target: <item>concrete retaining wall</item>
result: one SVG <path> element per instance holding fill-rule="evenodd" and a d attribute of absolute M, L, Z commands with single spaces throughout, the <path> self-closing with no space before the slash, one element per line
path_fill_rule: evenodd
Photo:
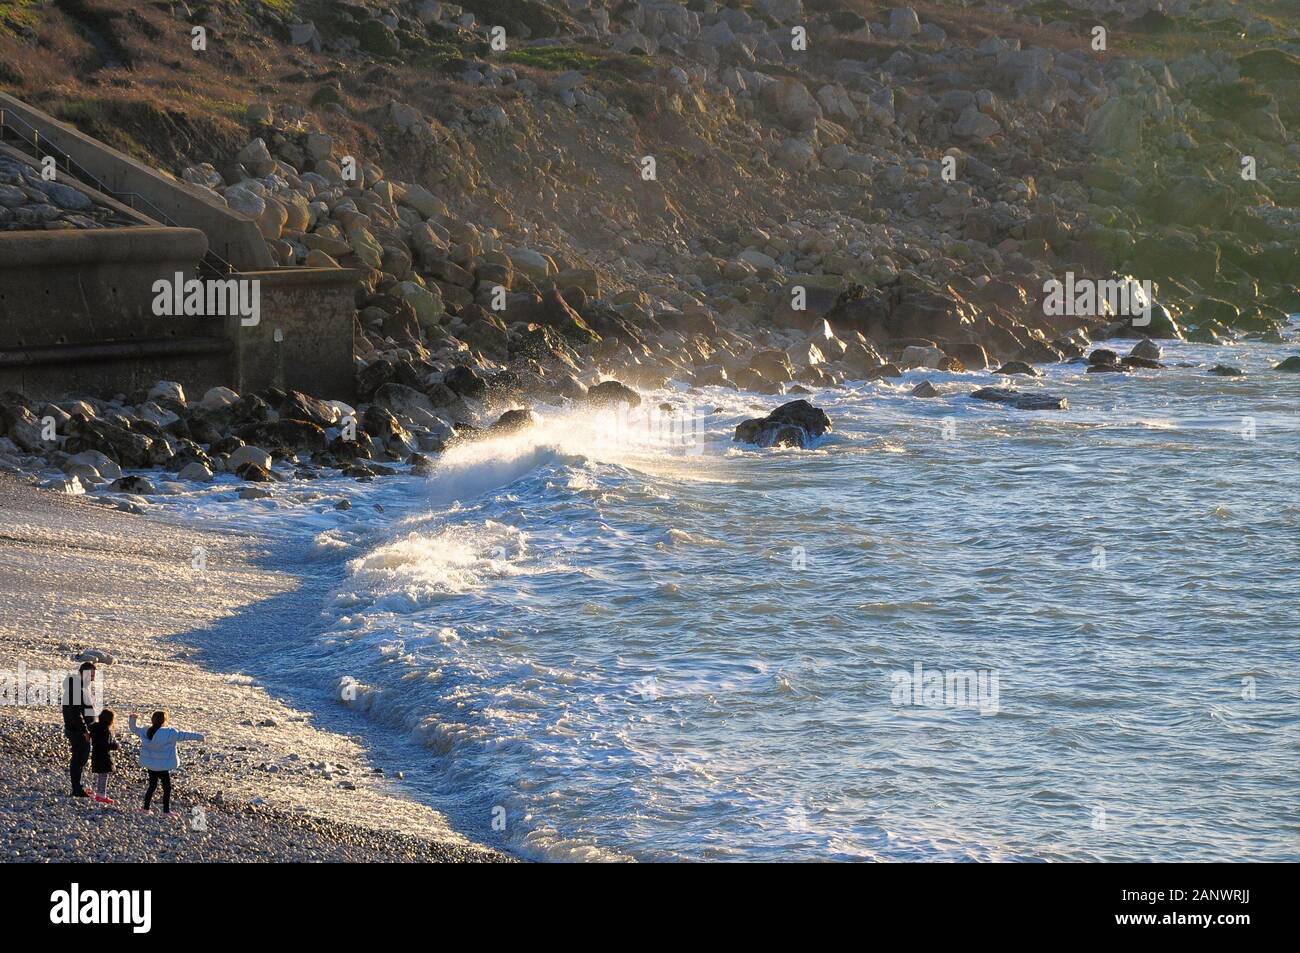
<path fill-rule="evenodd" d="M 227 379 L 231 348 L 223 322 L 199 317 L 160 318 L 153 315 L 153 283 L 161 277 L 192 276 L 208 245 L 202 232 L 192 229 L 142 227 L 98 230 L 0 233 L 0 387 L 40 398 L 75 392 L 111 396 L 164 378 L 177 379 L 194 388 L 215 386 Z"/>
<path fill-rule="evenodd" d="M 261 320 L 257 326 L 244 327 L 236 317 L 227 320 L 227 333 L 235 345 L 231 387 L 240 392 L 273 386 L 303 391 L 313 396 L 351 401 L 356 393 L 353 354 L 353 331 L 355 320 L 354 290 L 360 277 L 356 270 L 325 268 L 280 269 L 243 273 L 234 277 L 260 281 Z"/>
<path fill-rule="evenodd" d="M 256 270 L 274 267 L 274 262 L 254 221 L 229 209 L 221 199 L 195 186 L 163 174 L 96 140 L 7 94 L 0 93 L 0 109 L 13 114 L 39 131 L 41 136 L 70 157 L 114 193 L 135 193 L 146 199 L 180 226 L 199 229 L 209 237 L 209 248 L 241 270 Z"/>
<path fill-rule="evenodd" d="M 239 317 L 160 317 L 154 314 L 154 283 L 160 278 L 194 278 L 196 263 L 207 249 L 203 233 L 193 229 L 157 228 L 0 233 L 0 390 L 14 390 L 34 398 L 50 398 L 75 393 L 103 396 L 146 390 L 159 379 L 180 381 L 189 393 L 200 395 L 213 385 L 229 386 L 242 393 L 275 386 L 300 390 L 319 397 L 352 400 L 355 384 L 353 362 L 354 290 L 360 275 L 349 269 L 275 269 L 234 274 L 231 279 L 260 283 L 260 322 L 255 326 L 242 326 Z"/>

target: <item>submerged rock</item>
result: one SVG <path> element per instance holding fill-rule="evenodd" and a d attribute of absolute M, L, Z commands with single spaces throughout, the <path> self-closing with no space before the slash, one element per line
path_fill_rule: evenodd
<path fill-rule="evenodd" d="M 240 465 L 234 469 L 237 476 L 248 482 L 270 482 L 272 477 L 268 469 L 254 462 L 248 462 Z"/>
<path fill-rule="evenodd" d="M 994 387 L 984 387 L 972 393 L 971 398 L 1001 404 L 1023 410 L 1061 410 L 1068 409 L 1068 399 L 1048 394 L 1024 392 L 1010 388 Z"/>
<path fill-rule="evenodd" d="M 116 492 L 147 496 L 156 493 L 153 483 L 145 477 L 133 475 L 123 477 L 115 481 L 110 485 L 110 489 Z"/>
<path fill-rule="evenodd" d="M 1240 376 L 1244 376 L 1244 372 L 1239 368 L 1222 364 L 1216 364 L 1208 373 L 1220 376 L 1230 376 L 1235 377 Z"/>
<path fill-rule="evenodd" d="M 1113 350 L 1098 347 L 1086 356 L 1089 364 L 1088 373 L 1125 373 L 1129 372 L 1129 367 L 1120 362 L 1119 355 Z"/>
<path fill-rule="evenodd" d="M 738 425 L 733 439 L 738 442 L 750 443 L 760 446 L 785 446 L 806 447 L 811 440 L 832 430 L 830 419 L 823 410 L 815 407 L 805 400 L 800 399 L 780 406 L 766 417 L 746 420 Z"/>
<path fill-rule="evenodd" d="M 885 378 L 896 378 L 902 376 L 902 370 L 892 363 L 887 363 L 869 371 L 864 379 L 870 381 Z"/>
<path fill-rule="evenodd" d="M 1156 369 L 1166 367 L 1163 363 L 1157 361 L 1135 356 L 1130 354 L 1121 360 L 1121 364 L 1126 367 L 1137 367 L 1151 369 Z"/>
<path fill-rule="evenodd" d="M 1136 342 L 1130 351 L 1129 356 L 1155 362 L 1160 360 L 1162 356 L 1162 349 L 1159 344 L 1149 338 L 1145 338 Z"/>
<path fill-rule="evenodd" d="M 1022 375 L 1035 377 L 1039 377 L 1043 376 L 1042 372 L 1026 362 L 1017 360 L 1015 361 L 1009 361 L 993 372 L 994 374 L 1005 375 Z"/>
<path fill-rule="evenodd" d="M 1293 355 L 1285 359 L 1274 367 L 1274 370 L 1285 372 L 1300 372 L 1300 355 Z"/>

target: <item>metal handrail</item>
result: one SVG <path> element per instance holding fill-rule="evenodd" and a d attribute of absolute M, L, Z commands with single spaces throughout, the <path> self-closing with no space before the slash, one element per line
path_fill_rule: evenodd
<path fill-rule="evenodd" d="M 73 159 L 69 154 L 46 141 L 42 147 L 40 131 L 20 117 L 0 107 L 0 141 L 4 141 L 6 130 L 31 149 L 34 157 L 39 161 L 43 154 L 54 157 L 57 165 L 61 159 L 68 174 L 100 192 L 111 197 L 132 209 L 170 227 L 182 227 L 144 196 L 134 192 L 118 192 L 109 188 Z M 209 248 L 201 264 L 219 277 L 236 272 L 234 266 Z M 31 131 L 31 138 L 24 136 L 14 125 L 15 121 Z M 143 210 L 135 205 L 137 201 L 149 208 Z"/>

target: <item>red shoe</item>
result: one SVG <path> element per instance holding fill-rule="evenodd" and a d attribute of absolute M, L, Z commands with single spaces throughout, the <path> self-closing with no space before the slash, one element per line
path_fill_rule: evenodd
<path fill-rule="evenodd" d="M 98 795 L 94 795 L 93 799 L 99 803 L 106 804 L 110 804 L 114 803 L 113 799 L 109 798 L 105 796 Z"/>

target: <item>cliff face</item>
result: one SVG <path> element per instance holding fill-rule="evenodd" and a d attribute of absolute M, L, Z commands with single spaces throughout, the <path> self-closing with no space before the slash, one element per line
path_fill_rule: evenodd
<path fill-rule="evenodd" d="M 829 316 L 838 351 L 860 359 L 787 357 L 792 376 L 822 384 L 883 366 L 908 347 L 936 347 L 949 363 L 1061 359 L 1107 331 L 1105 314 L 1064 321 L 1043 314 L 1044 283 L 1071 274 L 1151 279 L 1172 313 L 1149 334 L 1275 334 L 1283 309 L 1297 307 L 1300 149 L 1291 131 L 1300 120 L 1300 23 L 1279 4 L 1076 0 L 1001 4 L 925 3 L 901 9 L 850 0 L 687 2 L 262 3 L 150 4 L 126 0 L 77 0 L 49 7 L 1 4 L 0 77 L 11 89 L 107 141 L 218 193 L 258 221 L 278 262 L 357 266 L 365 274 L 357 346 L 361 360 L 412 359 L 437 373 L 466 360 L 499 367 L 542 350 L 542 364 L 631 369 L 644 381 L 746 373 L 749 386 L 780 389 L 785 375 L 752 360 L 763 349 L 795 350 Z"/>

